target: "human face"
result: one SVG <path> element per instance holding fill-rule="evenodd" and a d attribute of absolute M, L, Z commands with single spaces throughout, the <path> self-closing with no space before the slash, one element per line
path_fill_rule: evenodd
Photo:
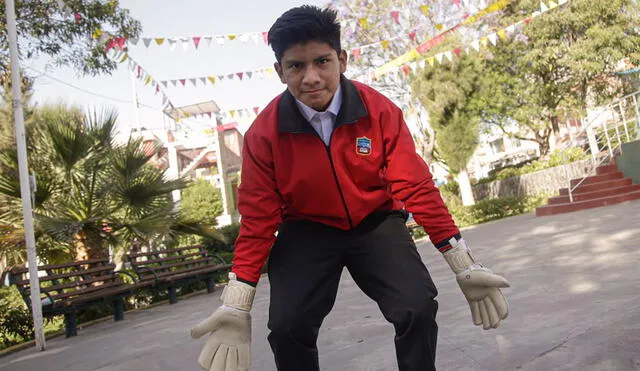
<path fill-rule="evenodd" d="M 325 111 L 332 99 L 339 85 L 341 74 L 346 71 L 347 58 L 345 50 L 338 54 L 328 43 L 313 41 L 292 46 L 283 53 L 280 63 L 275 63 L 275 68 L 282 82 L 287 85 L 289 91 L 295 98 L 319 112 Z"/>

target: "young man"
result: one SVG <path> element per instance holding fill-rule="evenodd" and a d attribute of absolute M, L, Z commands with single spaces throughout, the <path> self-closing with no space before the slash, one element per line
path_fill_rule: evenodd
<path fill-rule="evenodd" d="M 239 192 L 239 209 L 242 217 L 230 281 L 223 293 L 223 305 L 210 317 L 191 330 L 194 338 L 210 333 L 198 360 L 203 369 L 219 371 L 248 370 L 250 362 L 251 323 L 249 313 L 262 267 L 267 259 L 270 286 L 269 339 L 278 371 L 319 371 L 316 341 L 323 320 L 334 304 L 342 271 L 345 266 L 359 287 L 377 303 L 386 319 L 394 325 L 397 360 L 400 370 L 435 370 L 437 291 L 405 225 L 407 212 L 411 212 L 451 267 L 470 306 L 473 324 L 495 329 L 508 314 L 507 303 L 499 289 L 510 285 L 506 280 L 475 262 L 441 198 L 426 164 L 416 153 L 413 141 L 399 108 L 372 88 L 344 78 L 348 58 L 340 45 L 340 28 L 335 11 L 304 6 L 286 11 L 269 30 L 269 41 L 277 60 L 275 67 L 287 89 L 263 110 L 244 137 L 242 180 Z"/>

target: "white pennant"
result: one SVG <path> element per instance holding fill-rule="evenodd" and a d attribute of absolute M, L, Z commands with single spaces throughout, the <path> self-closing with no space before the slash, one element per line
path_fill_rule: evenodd
<path fill-rule="evenodd" d="M 471 51 L 470 46 L 469 48 L 468 46 L 464 48 L 465 53 L 468 55 L 472 54 L 471 53 Z"/>
<path fill-rule="evenodd" d="M 450 60 L 448 61 L 453 61 L 453 55 L 451 51 L 447 51 L 444 53 L 446 58 Z"/>
<path fill-rule="evenodd" d="M 549 10 L 548 6 L 543 2 L 541 2 L 540 5 L 541 12 L 543 13 Z"/>
<path fill-rule="evenodd" d="M 181 38 L 180 40 L 182 44 L 183 50 L 186 51 L 188 50 L 189 46 L 189 45 L 192 41 L 191 39 L 187 38 Z"/>
<path fill-rule="evenodd" d="M 422 59 L 419 63 L 420 68 L 424 69 L 425 68 L 426 60 L 424 59 Z"/>
<path fill-rule="evenodd" d="M 161 82 L 166 89 L 168 85 L 168 82 L 165 80 Z"/>
<path fill-rule="evenodd" d="M 569 1 L 567 0 L 559 0 L 558 3 L 559 5 L 563 5 L 567 3 Z"/>
<path fill-rule="evenodd" d="M 223 46 L 225 42 L 225 37 L 223 36 L 216 36 L 216 40 L 219 45 Z"/>
<path fill-rule="evenodd" d="M 206 81 L 207 81 L 206 77 L 201 77 L 200 80 L 202 84 L 202 85 L 206 85 Z"/>
<path fill-rule="evenodd" d="M 249 34 L 241 34 L 239 38 L 243 43 L 246 43 L 248 40 L 250 36 Z"/>
<path fill-rule="evenodd" d="M 128 43 L 132 45 L 136 46 L 139 40 L 136 38 L 131 38 L 127 40 Z"/>
<path fill-rule="evenodd" d="M 250 79 L 251 79 L 253 74 L 253 72 L 252 71 L 248 71 L 244 74 Z"/>
<path fill-rule="evenodd" d="M 152 40 L 151 38 L 143 38 L 142 40 L 144 45 L 148 48 Z"/>
<path fill-rule="evenodd" d="M 493 33 L 487 36 L 489 40 L 494 46 L 497 45 L 497 37 L 498 37 L 496 33 Z"/>
<path fill-rule="evenodd" d="M 480 49 L 480 40 L 475 40 L 470 44 L 473 49 L 477 51 L 481 50 Z"/>
<path fill-rule="evenodd" d="M 177 43 L 178 42 L 174 39 L 169 38 L 168 41 L 170 46 L 170 50 L 172 50 L 172 52 L 175 48 Z"/>
<path fill-rule="evenodd" d="M 250 35 L 255 44 L 257 45 L 259 44 L 261 40 L 260 40 L 262 36 L 260 33 L 252 33 Z"/>
<path fill-rule="evenodd" d="M 232 73 L 227 75 L 226 74 L 227 79 L 232 80 L 234 79 L 234 74 Z"/>
<path fill-rule="evenodd" d="M 516 26 L 515 25 L 511 25 L 509 26 L 505 29 L 509 35 L 513 34 L 515 32 L 516 28 Z"/>
<path fill-rule="evenodd" d="M 194 87 L 198 86 L 195 84 L 197 83 L 197 79 L 195 78 L 190 78 L 189 80 L 194 86 Z"/>
<path fill-rule="evenodd" d="M 436 55 L 436 60 L 440 63 L 442 63 L 442 61 L 444 57 L 444 53 L 440 53 Z"/>
<path fill-rule="evenodd" d="M 213 37 L 211 36 L 204 36 L 203 38 L 206 42 L 207 47 L 210 47 L 211 43 L 213 39 Z"/>
<path fill-rule="evenodd" d="M 175 87 L 177 86 L 177 80 L 171 80 L 172 85 Z"/>

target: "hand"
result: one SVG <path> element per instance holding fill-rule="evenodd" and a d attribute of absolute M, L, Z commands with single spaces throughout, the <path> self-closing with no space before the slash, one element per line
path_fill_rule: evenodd
<path fill-rule="evenodd" d="M 469 303 L 474 325 L 482 325 L 485 330 L 498 327 L 502 320 L 506 319 L 508 315 L 508 304 L 500 289 L 510 287 L 510 283 L 503 277 L 494 273 L 489 269 L 474 261 L 474 259 L 464 240 L 457 241 L 453 240 L 450 243 L 453 248 L 444 253 L 445 259 L 456 274 L 457 281 L 465 297 Z"/>
<path fill-rule="evenodd" d="M 251 320 L 250 311 L 255 293 L 255 288 L 251 286 L 236 280 L 235 274 L 230 273 L 230 280 L 222 295 L 223 305 L 219 308 L 209 317 L 191 329 L 191 337 L 199 338 L 208 333 L 210 334 L 198 358 L 198 362 L 203 369 L 211 371 L 247 371 L 250 366 L 251 354 L 250 350 L 251 340 Z"/>

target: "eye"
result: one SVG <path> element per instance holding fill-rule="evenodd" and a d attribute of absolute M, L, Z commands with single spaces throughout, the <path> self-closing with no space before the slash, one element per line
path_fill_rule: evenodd
<path fill-rule="evenodd" d="M 328 63 L 329 61 L 329 59 L 327 58 L 323 58 L 319 60 L 318 63 L 318 64 L 322 65 Z"/>
<path fill-rule="evenodd" d="M 303 66 L 303 64 L 301 63 L 293 63 L 289 65 L 289 68 L 294 70 L 298 70 L 302 68 Z"/>

